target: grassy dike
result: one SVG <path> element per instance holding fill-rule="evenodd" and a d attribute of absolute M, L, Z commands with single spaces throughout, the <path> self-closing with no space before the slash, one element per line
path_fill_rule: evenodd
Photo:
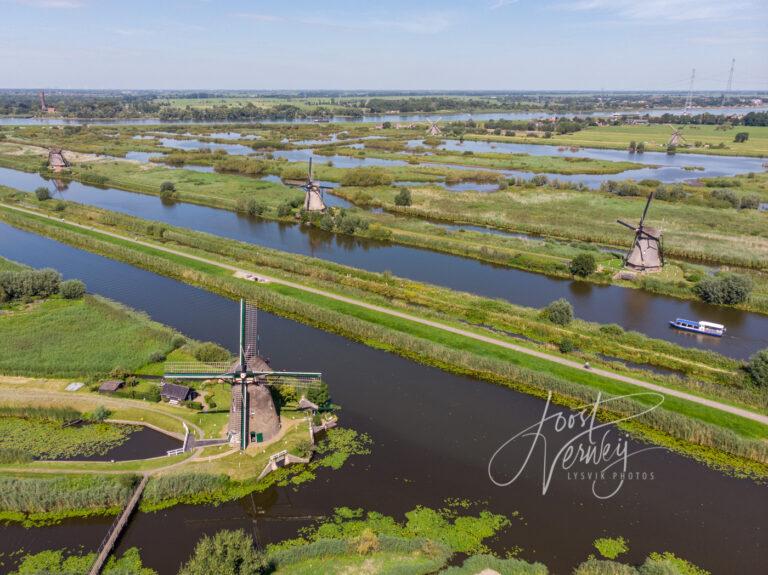
<path fill-rule="evenodd" d="M 343 187 L 334 192 L 357 204 L 383 207 L 388 213 L 374 214 L 366 210 L 353 210 L 354 214 L 366 221 L 370 228 L 355 230 L 357 236 L 396 243 L 562 278 L 571 278 L 567 264 L 579 253 L 593 253 L 601 268 L 583 280 L 602 285 L 613 284 L 689 300 L 697 299 L 691 287 L 708 272 L 702 265 L 670 260 L 662 273 L 635 282 L 613 279 L 621 260 L 614 254 L 599 252 L 593 244 L 623 246 L 631 238 L 614 221 L 632 208 L 627 199 L 594 192 L 522 188 L 493 194 L 475 193 L 457 193 L 426 185 L 412 188 L 414 204 L 406 208 L 393 204 L 397 189 L 387 186 L 359 188 Z M 101 161 L 78 164 L 65 176 L 90 184 L 107 185 L 124 190 L 158 196 L 161 182 L 172 181 L 178 189 L 178 200 L 236 212 L 240 199 L 255 199 L 264 209 L 261 218 L 293 222 L 292 216 L 277 217 L 278 207 L 288 201 L 300 201 L 301 193 L 280 185 L 234 174 L 204 173 L 180 169 L 150 168 L 126 161 Z M 672 204 L 661 207 L 663 219 L 676 221 L 679 230 L 667 230 L 666 254 L 695 259 L 712 264 L 746 266 L 756 288 L 751 299 L 738 307 L 755 312 L 768 314 L 768 277 L 757 271 L 765 267 L 764 249 L 759 239 L 761 219 L 757 213 L 746 215 L 729 210 Z M 521 231 L 549 238 L 541 242 L 500 235 L 448 230 L 417 218 L 425 218 L 449 223 L 478 225 L 505 230 Z M 0 166 L 34 172 L 40 169 L 40 157 L 33 154 L 11 155 L 0 143 Z M 268 173 L 279 174 L 284 167 L 302 166 L 282 161 L 249 160 L 237 156 L 247 164 L 239 169 L 257 166 Z M 348 170 L 318 165 L 315 170 L 318 177 L 339 181 Z M 434 174 L 409 175 L 395 174 L 412 168 L 385 168 L 395 179 L 436 178 Z M 458 172 L 437 167 L 417 169 L 423 171 Z M 744 230 L 740 235 L 732 235 L 735 229 Z"/>
<path fill-rule="evenodd" d="M 592 373 L 563 366 L 411 322 L 285 286 L 274 284 L 259 284 L 234 278 L 230 271 L 216 265 L 104 235 L 100 232 L 75 228 L 64 222 L 44 220 L 35 216 L 2 210 L 2 220 L 49 237 L 232 297 L 245 297 L 257 300 L 261 308 L 430 365 L 504 385 L 539 396 L 552 389 L 558 402 L 574 407 L 593 400 L 595 390 L 621 395 L 638 391 L 636 387 L 604 378 Z M 762 440 L 768 431 L 765 426 L 721 411 L 669 396 L 663 407 L 626 425 L 630 431 L 721 468 L 743 473 L 763 476 L 768 473 L 768 449 Z M 643 407 L 638 403 L 626 401 L 615 408 L 617 412 L 636 413 Z M 212 260 L 224 263 L 225 257 L 209 254 Z"/>

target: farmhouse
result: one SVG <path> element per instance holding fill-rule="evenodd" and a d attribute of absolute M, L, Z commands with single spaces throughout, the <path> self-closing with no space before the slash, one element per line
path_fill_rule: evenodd
<path fill-rule="evenodd" d="M 179 404 L 189 400 L 192 398 L 193 392 L 189 387 L 178 384 L 170 383 L 164 383 L 160 394 L 162 399 L 173 404 Z"/>

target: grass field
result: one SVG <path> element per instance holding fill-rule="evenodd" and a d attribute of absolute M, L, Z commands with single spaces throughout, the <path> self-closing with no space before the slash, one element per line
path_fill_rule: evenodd
<path fill-rule="evenodd" d="M 90 294 L 81 300 L 48 299 L 0 315 L 0 341 L 4 342 L 0 349 L 0 373 L 7 375 L 78 377 L 106 375 L 116 366 L 132 371 L 148 363 L 153 354 L 170 352 L 174 331 L 122 306 Z"/>
<path fill-rule="evenodd" d="M 669 126 L 661 124 L 651 125 L 632 125 L 589 127 L 569 135 L 558 135 L 545 139 L 540 138 L 493 136 L 466 136 L 469 139 L 534 143 L 601 148 L 627 149 L 631 141 L 646 142 L 646 151 L 665 151 L 672 131 Z M 768 156 L 768 127 L 735 126 L 723 131 L 716 126 L 698 126 L 688 125 L 681 130 L 690 147 L 679 147 L 678 152 L 698 153 L 723 155 Z M 748 141 L 743 143 L 734 143 L 734 136 L 740 132 L 746 132 L 750 135 Z M 722 143 L 725 148 L 715 148 Z"/>

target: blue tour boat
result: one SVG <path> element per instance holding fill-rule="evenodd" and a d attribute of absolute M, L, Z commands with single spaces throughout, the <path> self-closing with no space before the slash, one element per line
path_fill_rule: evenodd
<path fill-rule="evenodd" d="M 707 321 L 695 321 L 679 318 L 674 321 L 669 322 L 672 327 L 685 331 L 718 337 L 722 337 L 726 330 L 725 326 Z"/>

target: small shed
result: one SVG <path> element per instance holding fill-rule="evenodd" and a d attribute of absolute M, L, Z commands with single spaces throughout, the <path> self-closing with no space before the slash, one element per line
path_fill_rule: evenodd
<path fill-rule="evenodd" d="M 164 383 L 160 394 L 162 399 L 167 401 L 170 403 L 179 404 L 192 399 L 192 390 L 188 387 L 183 385 L 171 383 Z"/>
<path fill-rule="evenodd" d="M 123 387 L 125 382 L 122 380 L 108 380 L 102 382 L 99 387 L 99 393 L 113 393 Z"/>
<path fill-rule="evenodd" d="M 316 404 L 308 400 L 306 397 L 302 396 L 298 403 L 298 408 L 301 410 L 309 410 L 316 411 L 320 408 Z"/>
<path fill-rule="evenodd" d="M 758 206 L 758 210 L 762 212 L 768 212 L 768 203 L 760 203 Z"/>
<path fill-rule="evenodd" d="M 55 172 L 59 172 L 66 168 L 70 167 L 70 164 L 64 156 L 62 149 L 58 148 L 52 148 L 49 150 L 48 161 L 49 168 Z"/>

